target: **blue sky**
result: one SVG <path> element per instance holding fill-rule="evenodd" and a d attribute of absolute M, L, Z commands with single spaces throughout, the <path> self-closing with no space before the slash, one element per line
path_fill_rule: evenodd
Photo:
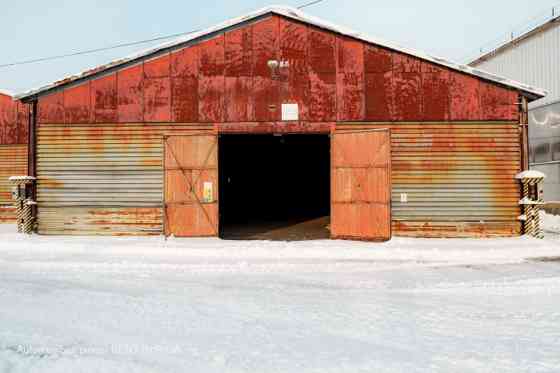
<path fill-rule="evenodd" d="M 109 0 L 84 1 L 76 0 L 26 1 L 4 0 L 0 13 L 0 64 L 106 46 L 122 42 L 134 41 L 206 27 L 222 21 L 274 3 L 259 0 L 209 1 L 161 0 L 157 1 Z M 455 60 L 461 61 L 479 47 L 536 16 L 560 4 L 559 0 L 525 0 L 513 2 L 509 0 L 423 0 L 394 0 L 390 1 L 364 0 L 326 0 L 305 10 L 311 14 L 374 36 Z M 148 47 L 144 45 L 83 56 L 35 64 L 0 69 L 0 88 L 20 92 Z M 285 0 L 282 4 L 296 6 L 310 0 Z"/>

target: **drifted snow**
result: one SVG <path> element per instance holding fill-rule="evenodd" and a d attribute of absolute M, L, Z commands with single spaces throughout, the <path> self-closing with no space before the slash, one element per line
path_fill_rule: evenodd
<path fill-rule="evenodd" d="M 560 216 L 556 215 L 549 214 L 542 212 L 541 213 L 541 220 L 545 231 L 549 233 L 556 234 L 560 234 Z"/>
<path fill-rule="evenodd" d="M 335 241 L 292 242 L 226 241 L 215 239 L 108 238 L 20 236 L 9 226 L 0 226 L 0 372 L 414 372 L 554 372 L 560 365 L 560 261 L 560 223 L 556 217 L 544 215 L 547 240 L 524 238 L 477 240 L 396 239 L 384 244 Z"/>

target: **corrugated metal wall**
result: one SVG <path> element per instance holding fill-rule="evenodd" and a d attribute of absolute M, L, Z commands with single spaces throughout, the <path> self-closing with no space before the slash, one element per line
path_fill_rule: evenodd
<path fill-rule="evenodd" d="M 520 225 L 516 218 L 520 213 L 517 202 L 520 198 L 519 186 L 513 176 L 520 170 L 519 130 L 516 123 L 474 123 L 338 124 L 337 131 L 377 128 L 391 128 L 392 164 L 392 209 L 394 234 L 403 236 L 503 236 L 519 234 Z M 48 234 L 162 234 L 163 172 L 162 135 L 198 132 L 202 130 L 212 130 L 209 126 L 152 124 L 148 125 L 104 125 L 88 126 L 42 125 L 38 133 L 38 177 L 39 233 Z M 401 194 L 406 194 L 406 202 L 401 202 Z"/>
<path fill-rule="evenodd" d="M 139 234 L 162 234 L 163 172 L 163 134 L 169 131 L 176 133 L 205 130 L 208 126 L 150 124 L 152 125 L 132 124 L 124 125 L 99 124 L 95 125 L 41 125 L 38 130 L 37 172 L 38 232 L 42 234 Z"/>
<path fill-rule="evenodd" d="M 11 195 L 11 186 L 8 180 L 9 176 L 22 175 L 27 175 L 27 145 L 0 145 L 0 223 L 3 223 L 15 221 L 15 212 L 13 208 L 13 203 Z"/>
<path fill-rule="evenodd" d="M 472 63 L 473 66 L 499 75 L 520 81 L 550 91 L 546 97 L 531 104 L 532 107 L 560 100 L 560 56 L 558 49 L 560 42 L 560 22 L 555 22 L 548 28 L 527 38 L 520 41 L 480 62 Z"/>
<path fill-rule="evenodd" d="M 392 210 L 394 234 L 402 236 L 451 237 L 474 236 L 507 236 L 521 233 L 517 218 L 520 214 L 518 203 L 520 196 L 519 184 L 514 177 L 520 170 L 520 138 L 518 124 L 502 122 L 469 123 L 409 123 L 367 124 L 361 123 L 338 125 L 337 131 L 346 129 L 391 128 L 392 166 Z"/>

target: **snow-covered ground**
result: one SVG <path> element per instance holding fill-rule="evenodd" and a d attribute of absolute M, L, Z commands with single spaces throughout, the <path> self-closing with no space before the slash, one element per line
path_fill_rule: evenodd
<path fill-rule="evenodd" d="M 383 244 L 330 241 L 317 241 L 300 243 L 225 241 L 214 239 L 108 238 L 17 236 L 12 227 L 0 226 L 0 372 L 447 372 L 559 372 L 560 364 L 560 218 L 545 216 L 547 238 L 543 241 L 528 238 L 477 240 L 396 239 Z"/>

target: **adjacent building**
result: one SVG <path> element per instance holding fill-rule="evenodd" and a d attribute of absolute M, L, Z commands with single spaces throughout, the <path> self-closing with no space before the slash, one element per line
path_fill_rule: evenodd
<path fill-rule="evenodd" d="M 505 43 L 486 53 L 470 63 L 471 66 L 544 88 L 548 91 L 547 97 L 530 103 L 529 119 L 530 157 L 531 168 L 544 172 L 547 176 L 544 187 L 545 200 L 550 201 L 560 201 L 560 17 L 554 16 L 524 34 Z"/>
<path fill-rule="evenodd" d="M 332 237 L 383 241 L 394 235 L 424 237 L 514 236 L 521 233 L 519 200 L 521 191 L 514 176 L 524 168 L 524 142 L 520 125 L 524 116 L 520 103 L 533 101 L 545 96 L 542 90 L 462 65 L 376 40 L 286 7 L 269 7 L 127 58 L 90 70 L 18 96 L 32 111 L 30 173 L 39 179 L 36 186 L 38 233 L 43 234 L 79 234 L 207 236 L 228 237 L 224 232 L 249 228 L 258 230 L 265 220 L 277 227 L 323 218 Z"/>

